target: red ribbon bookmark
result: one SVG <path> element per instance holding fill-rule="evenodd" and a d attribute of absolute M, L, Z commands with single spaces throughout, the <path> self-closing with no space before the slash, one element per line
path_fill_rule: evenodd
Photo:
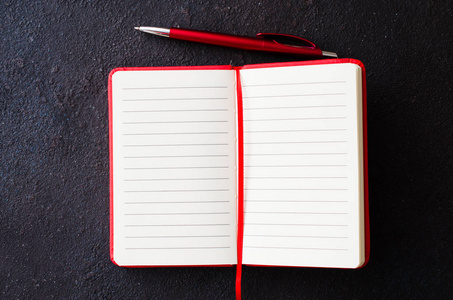
<path fill-rule="evenodd" d="M 238 148 L 238 202 L 237 213 L 238 211 L 237 226 L 237 259 L 236 282 L 236 299 L 239 300 L 241 299 L 241 287 L 242 265 L 243 238 L 244 226 L 244 166 L 243 131 L 243 116 L 242 93 L 240 75 L 239 68 L 235 68 L 236 74 L 237 109 L 237 124 L 238 140 L 237 142 Z"/>

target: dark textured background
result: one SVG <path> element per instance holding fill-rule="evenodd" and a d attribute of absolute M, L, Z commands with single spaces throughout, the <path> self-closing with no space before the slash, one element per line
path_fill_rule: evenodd
<path fill-rule="evenodd" d="M 303 36 L 314 41 L 323 49 L 361 60 L 367 68 L 371 239 L 371 260 L 364 269 L 354 270 L 244 267 L 243 292 L 245 299 L 384 299 L 448 299 L 453 295 L 453 96 L 453 14 L 451 1 L 309 1 L 101 1 L 51 1 L 36 4 L 31 1 L 1 1 L 0 10 L 0 299 L 83 299 L 94 298 L 117 299 L 234 299 L 235 268 L 168 268 L 128 269 L 115 266 L 109 259 L 109 182 L 107 80 L 109 71 L 114 67 L 226 64 L 236 65 L 295 60 L 294 58 L 174 41 L 137 32 L 133 26 L 178 26 L 252 36 L 258 32 L 278 32 Z"/>

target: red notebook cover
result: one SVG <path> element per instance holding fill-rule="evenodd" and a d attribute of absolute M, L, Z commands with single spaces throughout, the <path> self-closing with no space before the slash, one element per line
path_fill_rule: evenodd
<path fill-rule="evenodd" d="M 110 72 L 108 84 L 109 118 L 109 139 L 110 161 L 110 255 L 112 262 L 116 264 L 113 253 L 113 242 L 114 236 L 113 226 L 114 222 L 113 209 L 113 141 L 112 126 L 114 121 L 112 111 L 112 77 L 115 72 L 120 71 L 177 70 L 235 70 L 237 81 L 238 135 L 238 230 L 237 240 L 238 250 L 238 260 L 236 286 L 237 293 L 237 297 L 240 298 L 240 284 L 242 259 L 243 227 L 243 190 L 244 186 L 243 143 L 242 100 L 242 96 L 239 72 L 242 69 L 271 68 L 276 67 L 315 65 L 328 64 L 350 63 L 358 65 L 362 71 L 362 100 L 363 160 L 364 215 L 365 239 L 365 261 L 361 267 L 365 266 L 369 260 L 370 254 L 370 237 L 369 214 L 368 185 L 368 161 L 367 138 L 367 121 L 366 80 L 365 67 L 360 61 L 353 59 L 325 59 L 327 60 L 305 61 L 248 65 L 241 67 L 234 67 L 226 65 L 212 66 L 176 67 L 146 67 L 116 68 Z M 128 266 L 131 267 L 154 267 L 152 266 Z M 220 265 L 223 266 L 231 266 L 229 265 Z"/>

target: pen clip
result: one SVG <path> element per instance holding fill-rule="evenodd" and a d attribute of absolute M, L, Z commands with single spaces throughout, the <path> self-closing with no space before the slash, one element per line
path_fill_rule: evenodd
<path fill-rule="evenodd" d="M 319 49 L 319 47 L 317 46 L 312 42 L 306 39 L 299 37 L 291 35 L 286 34 L 268 33 L 259 33 L 255 36 L 258 38 L 269 39 L 278 44 L 288 46 L 301 48 L 302 47 L 312 49 Z M 282 38 L 287 41 L 294 41 L 299 43 L 295 45 L 284 43 L 279 42 L 275 39 L 278 38 Z"/>

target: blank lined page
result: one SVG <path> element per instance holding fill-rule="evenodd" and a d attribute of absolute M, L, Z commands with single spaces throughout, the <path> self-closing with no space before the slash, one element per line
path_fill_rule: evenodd
<path fill-rule="evenodd" d="M 361 68 L 354 64 L 337 64 L 248 69 L 241 70 L 244 113 L 244 158 L 245 202 L 243 263 L 248 264 L 294 266 L 332 267 L 356 268 L 364 262 L 362 169 Z"/>
<path fill-rule="evenodd" d="M 236 240 L 235 103 L 235 73 L 231 70 L 161 70 L 157 71 L 118 71 L 112 76 L 113 164 L 114 260 L 120 265 L 212 265 L 236 263 Z"/>

